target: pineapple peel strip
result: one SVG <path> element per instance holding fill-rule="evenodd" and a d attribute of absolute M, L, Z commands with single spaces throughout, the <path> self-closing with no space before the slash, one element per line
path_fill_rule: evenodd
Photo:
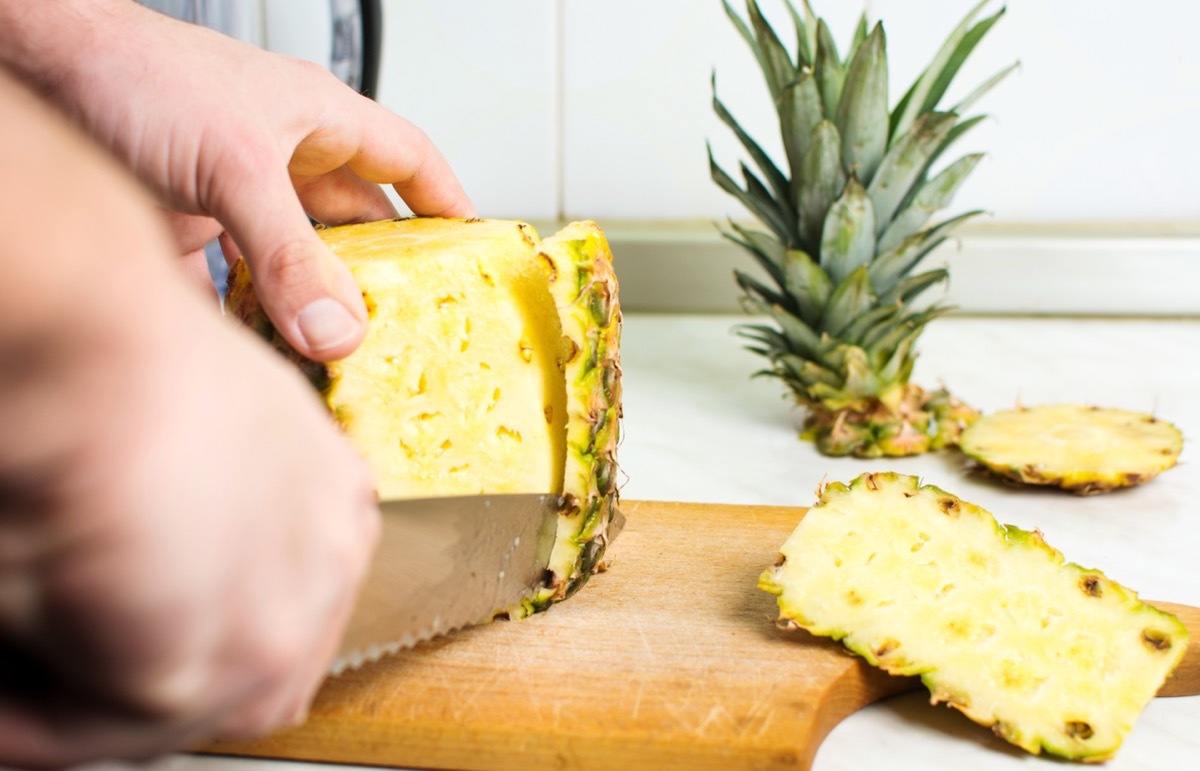
<path fill-rule="evenodd" d="M 781 548 L 780 562 L 761 573 L 759 587 L 778 596 L 781 623 L 837 640 L 875 666 L 894 674 L 920 675 L 934 703 L 944 702 L 1021 748 L 1077 760 L 1100 761 L 1113 757 L 1139 714 L 1183 656 L 1189 633 L 1176 617 L 1140 601 L 1135 593 L 1096 571 L 1069 563 L 1036 532 L 999 524 L 988 511 L 910 476 L 879 473 L 862 475 L 849 484 L 831 483 Z"/>

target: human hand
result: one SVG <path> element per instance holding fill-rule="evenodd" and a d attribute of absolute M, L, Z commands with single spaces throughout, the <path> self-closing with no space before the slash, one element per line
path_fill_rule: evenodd
<path fill-rule="evenodd" d="M 329 225 L 397 216 L 379 184 L 391 184 L 414 213 L 433 216 L 474 216 L 473 208 L 443 157 L 419 129 L 340 83 L 317 65 L 269 53 L 206 29 L 170 19 L 127 0 L 64 0 L 9 12 L 0 25 L 39 42 L 11 58 L 116 154 L 179 215 L 174 218 L 180 251 L 190 255 L 193 273 L 203 278 L 201 247 L 222 232 L 228 258 L 244 255 L 269 317 L 295 350 L 318 360 L 340 359 L 355 349 L 365 333 L 366 311 L 354 279 L 313 232 L 308 217 Z M 0 16 L 25 2 L 0 0 Z"/>
<path fill-rule="evenodd" d="M 214 313 L 170 259 L 171 241 L 148 195 L 0 72 L 0 169 L 0 208 L 17 222 L 0 241 L 0 517 L 0 766 L 58 767 L 100 758 L 149 756 L 209 737 L 255 735 L 298 719 L 326 671 L 378 534 L 378 514 L 368 467 L 340 433 L 300 375 L 240 327 Z"/>

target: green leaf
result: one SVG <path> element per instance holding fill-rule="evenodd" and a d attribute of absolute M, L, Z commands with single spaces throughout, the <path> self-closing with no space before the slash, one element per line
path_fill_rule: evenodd
<path fill-rule="evenodd" d="M 721 231 L 724 237 L 747 250 L 756 261 L 780 287 L 784 286 L 784 271 L 783 266 L 785 251 L 784 247 L 778 240 L 763 232 L 745 228 L 730 220 L 729 225 L 737 235 L 732 234 L 727 231 Z"/>
<path fill-rule="evenodd" d="M 951 113 L 927 113 L 922 115 L 908 132 L 888 150 L 867 190 L 873 206 L 877 236 L 881 236 L 904 201 L 908 198 L 913 188 L 925 174 L 933 158 L 941 150 L 944 140 L 959 117 Z"/>
<path fill-rule="evenodd" d="M 743 147 L 754 161 L 771 187 L 777 200 L 788 203 L 790 209 L 791 189 L 790 182 L 760 145 L 748 135 L 716 95 L 715 72 L 712 81 L 713 95 L 712 106 L 719 119 L 732 130 Z"/>
<path fill-rule="evenodd" d="M 801 237 L 798 245 L 811 253 L 818 251 L 825 220 L 832 204 L 842 193 L 846 185 L 846 178 L 841 161 L 841 142 L 840 135 L 834 123 L 823 119 L 814 129 L 811 142 L 803 160 L 798 205 L 799 228 Z"/>
<path fill-rule="evenodd" d="M 884 304 L 877 300 L 877 306 L 861 314 L 850 323 L 843 331 L 840 338 L 847 343 L 861 345 L 863 337 L 882 324 L 890 327 L 896 323 L 896 319 L 902 312 L 901 306 L 894 304 Z"/>
<path fill-rule="evenodd" d="M 823 383 L 836 387 L 841 385 L 842 381 L 841 377 L 834 371 L 817 363 L 794 354 L 785 354 L 780 356 L 778 360 L 792 378 L 806 387 L 816 383 Z"/>
<path fill-rule="evenodd" d="M 927 254 L 945 241 L 949 233 L 968 219 L 983 212 L 974 210 L 954 217 L 926 230 L 917 233 L 905 239 L 897 246 L 878 255 L 869 268 L 872 285 L 880 296 L 888 296 L 902 278 L 909 274 Z"/>
<path fill-rule="evenodd" d="M 797 38 L 797 69 L 811 68 L 815 60 L 817 26 L 818 20 L 808 0 L 802 0 L 803 16 L 796 8 L 792 0 L 787 0 L 787 5 L 792 16 Z"/>
<path fill-rule="evenodd" d="M 859 267 L 837 286 L 830 297 L 819 326 L 832 337 L 841 339 L 841 336 L 854 320 L 875 305 L 876 297 L 872 291 L 865 264 Z"/>
<path fill-rule="evenodd" d="M 950 111 L 962 115 L 980 98 L 988 92 L 1020 66 L 1020 62 L 1014 62 L 1013 64 L 1001 70 L 979 86 L 966 97 L 954 106 Z"/>
<path fill-rule="evenodd" d="M 906 238 L 920 230 L 933 214 L 948 205 L 962 183 L 983 157 L 982 152 L 963 156 L 932 178 L 922 183 L 914 195 L 910 204 L 899 213 L 885 229 L 877 244 L 877 251 L 884 252 L 890 250 Z"/>
<path fill-rule="evenodd" d="M 884 154 L 888 141 L 888 72 L 885 35 L 881 24 L 876 24 L 866 41 L 861 45 L 848 66 L 837 112 L 837 122 L 842 138 L 843 161 L 847 171 L 865 184 L 871 180 Z"/>
<path fill-rule="evenodd" d="M 747 10 L 761 54 L 760 60 L 770 88 L 772 99 L 776 100 L 783 86 L 795 79 L 797 71 L 786 49 L 761 11 L 756 0 L 747 0 Z"/>
<path fill-rule="evenodd" d="M 947 312 L 949 308 L 942 306 L 935 306 L 907 316 L 864 342 L 864 349 L 868 351 L 869 357 L 876 369 L 882 369 L 888 361 L 894 358 L 898 347 L 906 340 L 915 340 L 915 338 L 929 321 Z"/>
<path fill-rule="evenodd" d="M 779 116 L 782 139 L 792 177 L 789 190 L 793 205 L 798 205 L 799 183 L 802 178 L 802 167 L 804 156 L 810 146 L 814 129 L 823 118 L 821 100 L 814 76 L 805 71 L 798 80 L 784 87 L 780 95 Z"/>
<path fill-rule="evenodd" d="M 939 268 L 902 279 L 886 294 L 880 296 L 879 302 L 890 304 L 898 303 L 902 305 L 907 305 L 923 292 L 935 284 L 944 282 L 948 279 L 949 273 L 945 268 Z"/>
<path fill-rule="evenodd" d="M 897 137 L 902 136 L 919 116 L 930 109 L 924 106 L 947 68 L 953 66 L 951 78 L 961 64 L 952 65 L 952 61 L 959 46 L 971 30 L 971 22 L 990 0 L 981 0 L 956 27 L 942 45 L 932 61 L 913 85 L 902 101 L 903 105 L 893 112 L 890 133 L 889 144 L 896 141 Z"/>
<path fill-rule="evenodd" d="M 847 53 L 846 61 L 852 60 L 858 49 L 868 37 L 869 27 L 867 16 L 865 10 L 859 17 L 857 24 L 852 37 L 851 44 Z"/>
<path fill-rule="evenodd" d="M 807 253 L 798 249 L 786 250 L 783 263 L 784 271 L 783 289 L 794 301 L 800 316 L 809 326 L 815 326 L 819 321 L 832 291 L 832 284 L 827 275 Z"/>
<path fill-rule="evenodd" d="M 738 199 L 752 214 L 773 231 L 780 240 L 786 242 L 793 237 L 793 223 L 783 220 L 771 201 L 765 206 L 763 200 L 752 195 L 749 191 L 745 190 L 716 163 L 710 146 L 708 150 L 712 179 L 721 189 Z"/>
<path fill-rule="evenodd" d="M 861 184 L 853 177 L 847 182 L 844 192 L 830 207 L 823 227 L 819 257 L 821 267 L 835 285 L 840 284 L 859 268 L 870 264 L 875 252 L 875 226 L 872 205 Z"/>
<path fill-rule="evenodd" d="M 970 28 L 955 47 L 950 57 L 929 90 L 922 105 L 921 113 L 934 111 L 963 64 L 978 44 L 991 28 L 1007 11 L 1002 6 L 999 11 Z M 987 3 L 982 2 L 976 11 Z"/>
<path fill-rule="evenodd" d="M 825 116 L 836 116 L 843 89 L 846 74 L 831 32 L 823 19 L 819 19 L 818 24 L 814 71 L 822 98 L 823 112 Z"/>
<path fill-rule="evenodd" d="M 734 274 L 736 282 L 739 286 L 748 296 L 759 299 L 768 304 L 786 306 L 788 302 L 786 296 L 767 286 L 745 272 L 735 269 Z"/>
<path fill-rule="evenodd" d="M 830 346 L 812 329 L 805 324 L 798 318 L 786 311 L 782 306 L 774 305 L 758 304 L 758 309 L 771 317 L 779 326 L 788 344 L 788 350 L 827 366 L 824 357 Z"/>

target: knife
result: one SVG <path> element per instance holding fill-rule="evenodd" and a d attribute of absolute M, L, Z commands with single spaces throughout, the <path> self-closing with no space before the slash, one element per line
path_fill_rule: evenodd
<path fill-rule="evenodd" d="M 557 528 L 560 499 L 558 495 L 503 494 L 381 501 L 382 525 L 379 542 L 331 669 L 333 675 L 462 627 L 490 622 L 495 615 L 519 603 L 543 585 Z"/>

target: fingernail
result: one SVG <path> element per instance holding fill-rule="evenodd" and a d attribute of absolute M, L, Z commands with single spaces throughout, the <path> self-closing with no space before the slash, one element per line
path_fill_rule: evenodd
<path fill-rule="evenodd" d="M 357 335 L 359 330 L 359 322 L 343 305 L 332 298 L 324 297 L 313 301 L 300 312 L 297 321 L 300 333 L 312 351 L 317 352 L 333 349 L 343 344 Z"/>

